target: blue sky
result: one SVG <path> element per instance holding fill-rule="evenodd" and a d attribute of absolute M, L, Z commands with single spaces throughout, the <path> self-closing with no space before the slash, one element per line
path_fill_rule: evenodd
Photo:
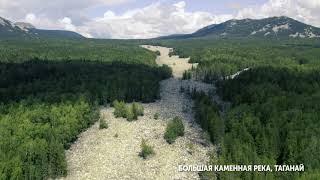
<path fill-rule="evenodd" d="M 247 18 L 258 19 L 276 16 L 287 16 L 303 22 L 309 24 L 320 27 L 320 0 L 214 0 L 53 0 L 0 0 L 0 16 L 15 21 L 21 21 L 30 23 L 38 28 L 47 29 L 61 29 L 73 31 L 80 33 L 85 36 L 99 38 L 148 38 L 172 34 L 183 33 L 191 33 L 205 26 L 220 23 L 232 19 L 240 19 Z"/>

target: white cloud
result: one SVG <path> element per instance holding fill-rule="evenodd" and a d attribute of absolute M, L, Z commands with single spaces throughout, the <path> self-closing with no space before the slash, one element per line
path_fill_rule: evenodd
<path fill-rule="evenodd" d="M 107 7 L 119 5 L 130 2 L 135 0 L 0 0 L 0 15 L 13 20 L 19 20 L 27 14 L 31 12 L 41 17 L 44 17 L 50 19 L 57 19 L 63 17 L 69 17 L 73 19 L 73 21 L 77 21 L 80 25 L 82 21 L 88 20 L 87 14 L 91 8 L 100 7 Z"/>
<path fill-rule="evenodd" d="M 28 13 L 22 21 L 30 23 L 36 27 L 40 27 L 46 29 L 59 29 L 63 30 L 74 31 L 79 33 L 87 37 L 92 37 L 91 35 L 87 33 L 88 30 L 84 27 L 78 26 L 80 27 L 75 26 L 72 22 L 72 21 L 69 17 L 65 17 L 57 20 L 52 20 L 47 18 L 41 17 L 39 17 L 32 13 Z"/>
<path fill-rule="evenodd" d="M 28 22 L 33 22 L 36 18 L 34 14 L 30 13 L 26 15 L 25 20 Z"/>
<path fill-rule="evenodd" d="M 92 8 L 112 6 L 137 0 L 57 0 L 53 1 L 35 0 L 0 0 L 0 15 L 15 20 L 19 20 L 29 22 L 39 28 L 52 29 L 61 29 L 75 31 L 88 37 L 107 38 L 148 38 L 172 34 L 189 33 L 193 32 L 205 26 L 218 23 L 235 18 L 239 19 L 246 18 L 263 18 L 273 16 L 288 16 L 309 24 L 320 26 L 320 0 L 268 0 L 266 3 L 256 6 L 244 8 L 237 6 L 238 12 L 234 14 L 217 14 L 200 11 L 190 12 L 185 8 L 189 5 L 184 1 L 182 1 L 171 4 L 165 3 L 168 1 L 160 1 L 153 3 L 148 6 L 136 9 L 132 9 L 120 14 L 107 10 L 104 14 L 99 17 L 92 18 L 88 16 L 88 9 Z"/>
<path fill-rule="evenodd" d="M 150 38 L 165 35 L 180 33 L 190 33 L 204 26 L 216 23 L 220 23 L 233 17 L 230 15 L 216 15 L 206 12 L 185 12 L 186 4 L 183 0 L 174 4 L 168 4 L 160 2 L 154 3 L 144 8 L 131 10 L 118 15 L 111 11 L 106 12 L 103 17 L 100 17 L 86 23 L 85 26 L 89 28 L 87 33 L 91 34 L 95 37 L 127 38 Z"/>
<path fill-rule="evenodd" d="M 60 23 L 64 25 L 64 29 L 71 31 L 77 31 L 76 27 L 72 24 L 72 20 L 70 18 L 66 17 L 64 17 L 64 18 L 59 20 Z"/>
<path fill-rule="evenodd" d="M 273 16 L 287 16 L 312 25 L 316 26 L 320 26 L 320 0 L 269 0 L 269 1 L 260 6 L 245 8 L 239 11 L 236 17 L 237 18 L 239 19 L 244 18 L 263 18 Z"/>

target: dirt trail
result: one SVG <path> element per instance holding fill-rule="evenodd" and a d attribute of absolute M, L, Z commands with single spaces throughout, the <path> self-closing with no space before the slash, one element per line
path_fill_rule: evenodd
<path fill-rule="evenodd" d="M 210 143 L 204 140 L 202 131 L 198 125 L 194 122 L 192 111 L 192 101 L 180 92 L 180 87 L 194 87 L 206 91 L 210 91 L 213 87 L 203 83 L 192 81 L 183 81 L 179 79 L 184 71 L 193 67 L 188 63 L 188 59 L 181 59 L 176 56 L 170 57 L 168 55 L 170 49 L 161 47 L 143 46 L 153 51 L 158 50 L 162 53 L 156 60 L 159 65 L 166 64 L 173 68 L 174 77 L 161 82 L 161 99 L 155 103 L 143 104 L 145 111 L 145 115 L 134 122 L 128 122 L 124 119 L 116 119 L 113 115 L 114 108 L 102 108 L 100 117 L 105 118 L 109 125 L 109 129 L 99 130 L 97 123 L 79 136 L 79 139 L 66 151 L 66 155 L 68 166 L 68 175 L 65 179 L 83 180 L 120 179 L 136 180 L 151 179 L 159 180 L 182 179 L 199 179 L 198 172 L 178 172 L 178 165 L 189 164 L 187 165 L 205 164 L 209 159 L 208 153 L 214 148 Z M 167 121 L 176 116 L 183 117 L 186 130 L 185 136 L 177 139 L 175 143 L 171 145 L 167 144 L 163 138 Z M 138 155 L 142 138 L 146 139 L 150 145 L 154 146 L 155 155 L 145 160 L 141 159 Z M 154 113 L 159 113 L 160 116 L 158 120 L 153 119 Z"/>

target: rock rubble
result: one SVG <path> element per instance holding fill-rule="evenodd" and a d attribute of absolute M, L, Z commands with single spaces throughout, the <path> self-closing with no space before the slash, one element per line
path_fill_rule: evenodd
<path fill-rule="evenodd" d="M 146 179 L 163 180 L 172 179 L 176 180 L 185 179 L 199 179 L 198 172 L 178 172 L 178 165 L 205 165 L 209 160 L 209 154 L 215 147 L 208 142 L 204 142 L 203 133 L 200 127 L 194 121 L 192 110 L 193 105 L 192 100 L 180 92 L 180 87 L 195 87 L 207 92 L 215 88 L 206 84 L 194 81 L 185 81 L 179 80 L 181 69 L 190 67 L 182 63 L 183 67 L 179 67 L 179 60 L 173 67 L 174 77 L 161 82 L 161 99 L 153 103 L 143 104 L 144 108 L 144 116 L 139 118 L 137 121 L 129 122 L 122 118 L 115 118 L 113 114 L 114 108 L 106 107 L 101 109 L 101 118 L 105 119 L 109 125 L 108 129 L 99 130 L 99 126 L 98 122 L 80 135 L 77 141 L 66 151 L 66 155 L 68 166 L 68 176 L 61 179 L 90 180 L 99 180 L 103 179 L 140 180 Z M 167 121 L 176 116 L 183 118 L 185 127 L 185 136 L 178 138 L 175 143 L 170 145 L 163 139 Z M 140 149 L 141 138 L 146 139 L 149 145 L 153 146 L 156 155 L 154 155 L 145 160 L 138 156 Z M 161 57 L 165 57 L 167 61 L 171 59 L 166 56 L 169 50 L 159 47 L 162 54 L 157 60 L 158 64 Z M 153 119 L 155 113 L 159 113 L 159 119 Z M 191 143 L 193 148 L 190 150 Z M 205 147 L 204 144 L 210 144 Z M 178 70 L 176 72 L 175 66 Z"/>

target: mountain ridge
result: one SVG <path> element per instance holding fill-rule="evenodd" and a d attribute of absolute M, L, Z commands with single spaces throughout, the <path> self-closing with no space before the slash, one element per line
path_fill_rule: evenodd
<path fill-rule="evenodd" d="M 77 39 L 81 39 L 86 38 L 81 35 L 75 32 L 63 30 L 51 30 L 37 29 L 36 27 L 29 23 L 23 22 L 16 22 L 14 23 L 2 17 L 0 17 L 0 39 L 13 38 L 60 38 Z"/>
<path fill-rule="evenodd" d="M 320 38 L 320 28 L 303 23 L 291 18 L 284 16 L 278 17 L 272 17 L 261 19 L 232 19 L 222 23 L 218 24 L 213 24 L 202 28 L 195 32 L 190 34 L 174 35 L 164 36 L 156 39 L 179 39 L 202 38 L 235 38 L 239 37 L 256 38 L 274 38 L 278 39 L 287 38 Z"/>

